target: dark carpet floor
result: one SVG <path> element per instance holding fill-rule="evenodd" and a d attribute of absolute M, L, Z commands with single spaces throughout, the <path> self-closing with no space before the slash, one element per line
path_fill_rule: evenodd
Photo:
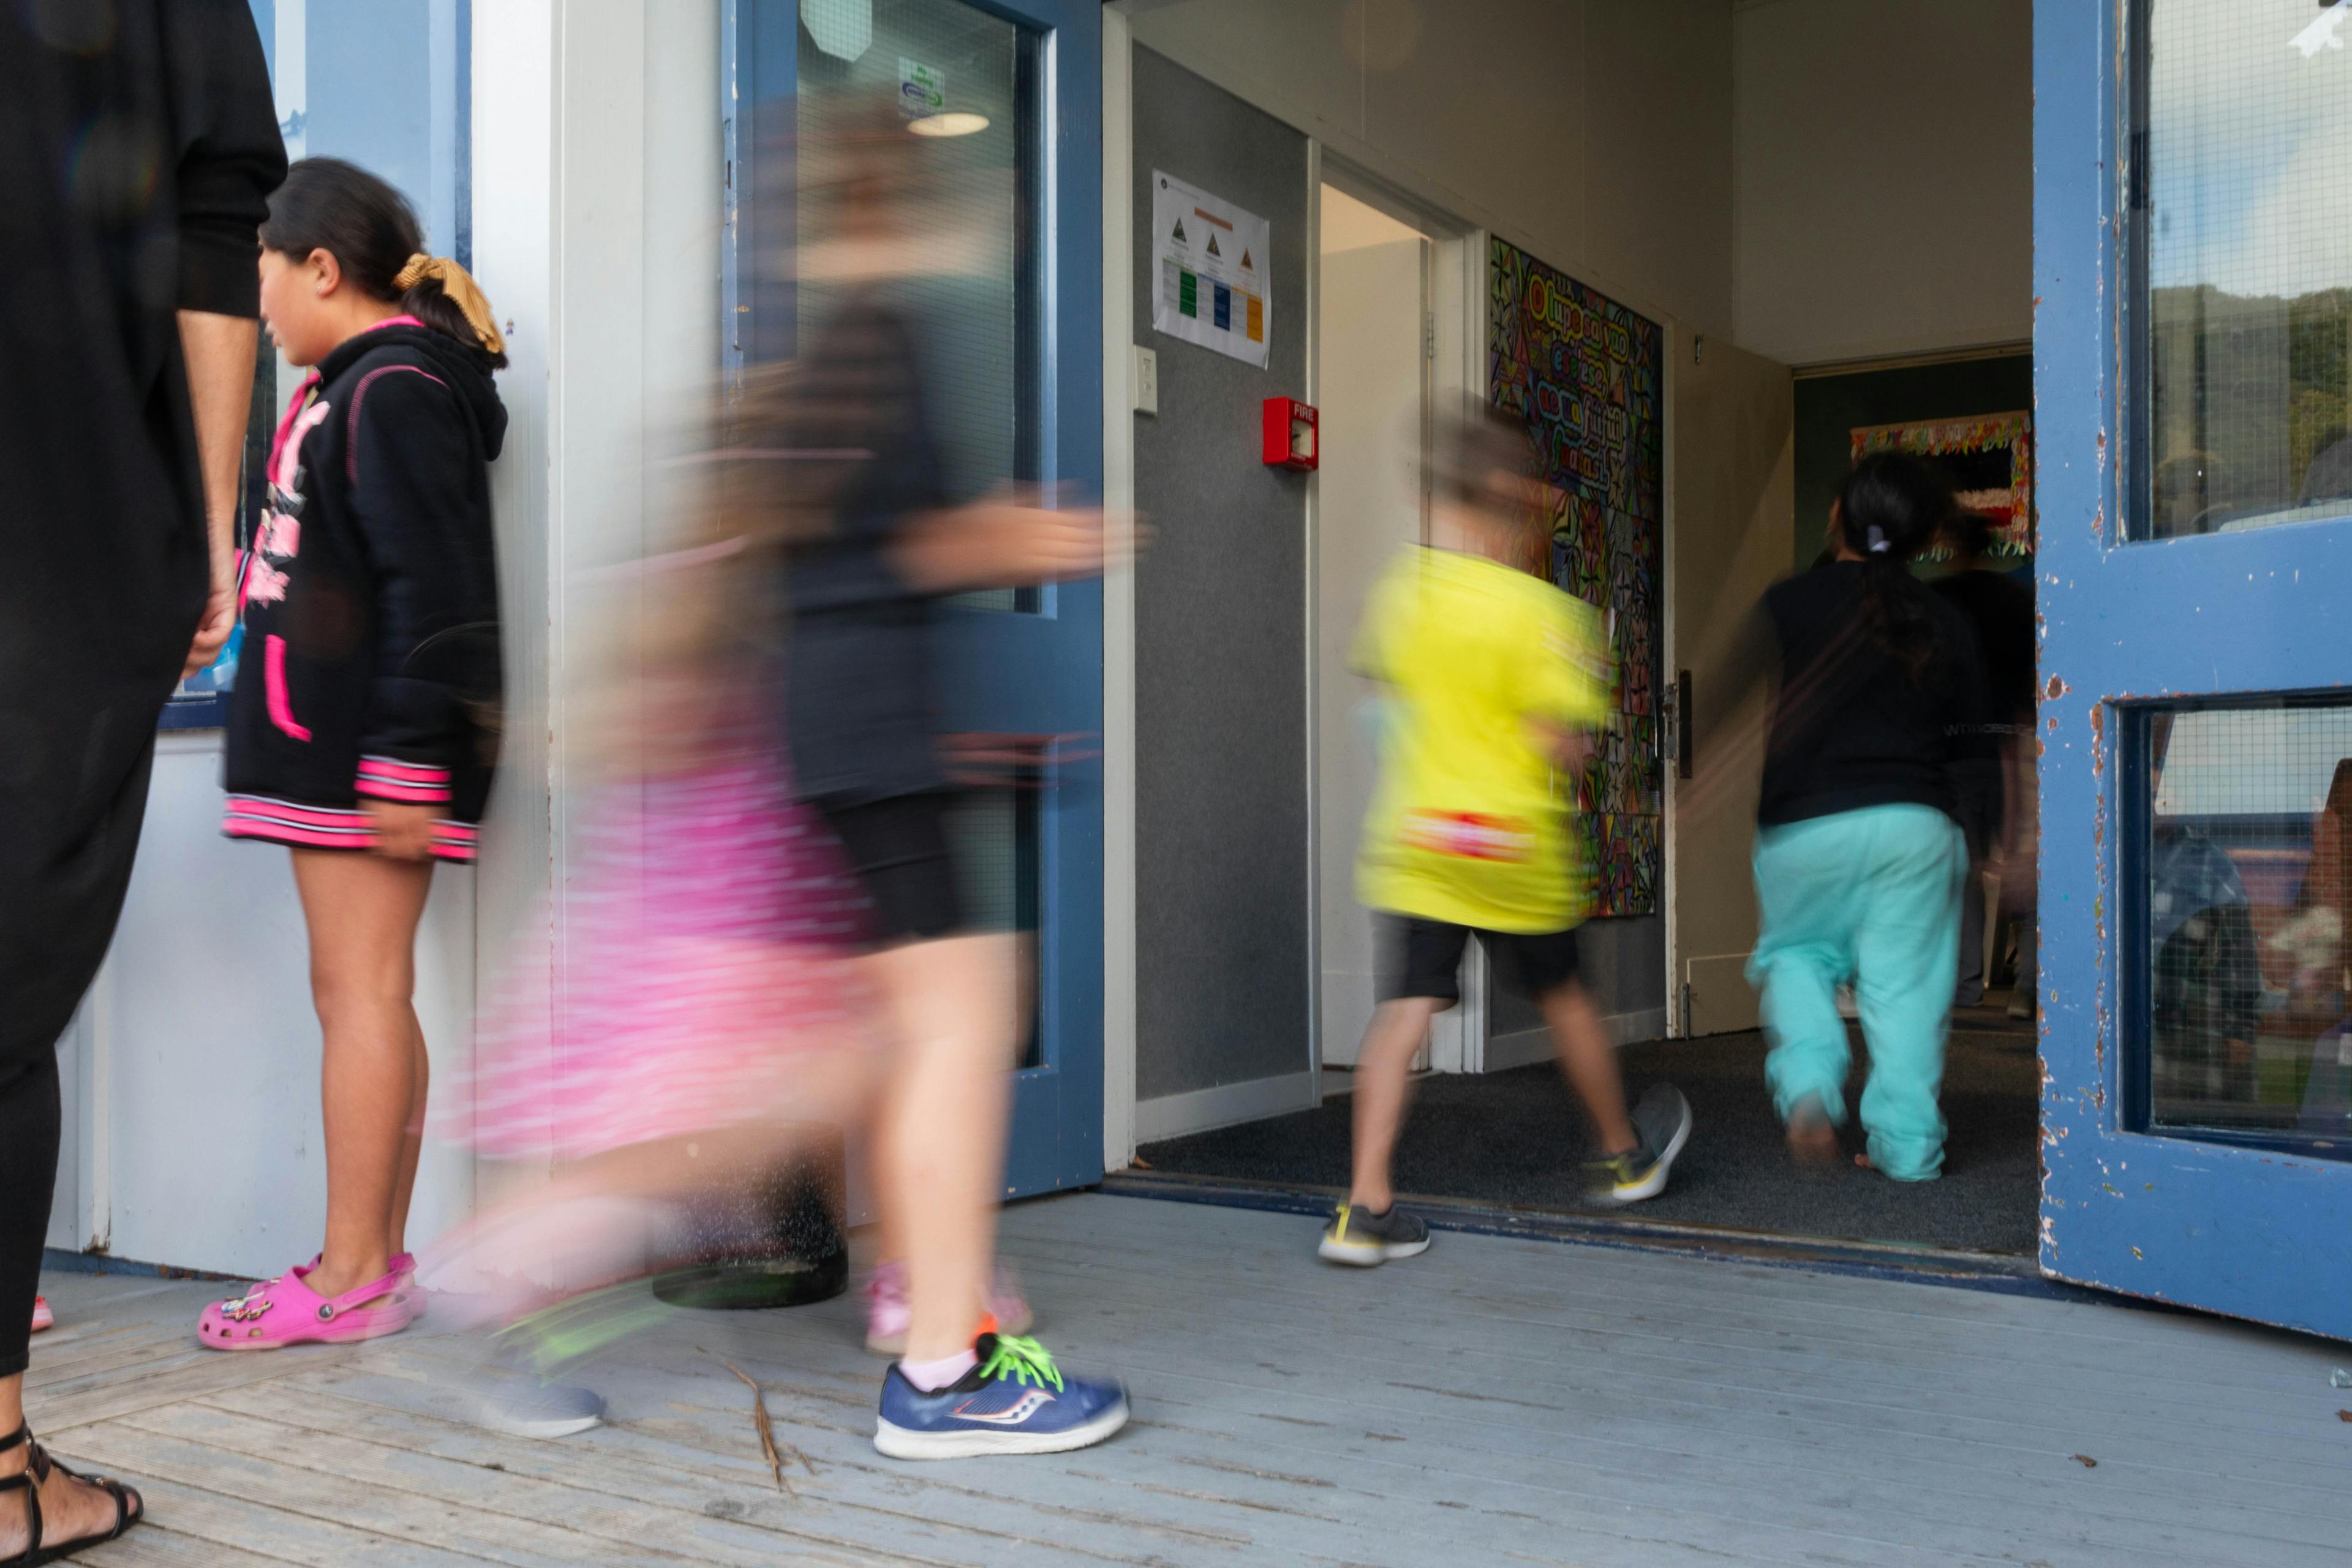
<path fill-rule="evenodd" d="M 1621 1053 L 1630 1098 L 1662 1078 L 1680 1086 L 1694 1107 L 1694 1131 L 1665 1194 L 1630 1211 L 1635 1217 L 1798 1235 L 2022 1255 L 2034 1251 L 2038 1215 L 2037 1064 L 2030 1029 L 1977 1015 L 1952 1037 L 1942 1105 L 1950 1129 L 1943 1177 L 1928 1184 L 1898 1184 L 1847 1164 L 1804 1174 L 1790 1160 L 1762 1082 L 1762 1037 L 1752 1034 L 1630 1046 Z M 1394 1182 L 1399 1192 L 1541 1208 L 1579 1208 L 1578 1168 L 1590 1136 L 1580 1107 L 1549 1063 L 1487 1075 L 1423 1078 L 1398 1152 Z M 1155 1171 L 1300 1186 L 1345 1187 L 1349 1180 L 1349 1101 L 1341 1092 L 1318 1109 L 1143 1146 L 1140 1159 Z M 1858 1044 L 1849 1106 L 1858 1100 L 1865 1056 Z M 1851 1119 L 1843 1135 L 1849 1152 L 1860 1146 L 1859 1129 Z"/>

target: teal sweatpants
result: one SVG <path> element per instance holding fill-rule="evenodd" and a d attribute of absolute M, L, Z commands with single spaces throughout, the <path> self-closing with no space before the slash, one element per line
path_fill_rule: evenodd
<path fill-rule="evenodd" d="M 1890 1178 L 1909 1181 L 1933 1180 L 1941 1169 L 1946 1127 L 1938 1104 L 1948 1016 L 1954 995 L 1967 852 L 1962 828 L 1940 811 L 1919 805 L 1873 806 L 1759 830 L 1753 862 L 1762 930 L 1747 974 L 1759 992 L 1769 1045 L 1765 1074 L 1777 1110 L 1785 1121 L 1808 1096 L 1817 1098 L 1833 1124 L 1843 1125 L 1850 1051 L 1835 996 L 1840 984 L 1853 982 L 1871 1065 L 1860 1110 L 1873 1165 Z"/>

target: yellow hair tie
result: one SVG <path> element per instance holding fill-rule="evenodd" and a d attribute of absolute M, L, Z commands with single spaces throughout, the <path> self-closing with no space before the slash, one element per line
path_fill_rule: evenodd
<path fill-rule="evenodd" d="M 482 347 L 493 356 L 503 354 L 505 345 L 486 297 L 466 269 L 454 260 L 420 252 L 414 254 L 393 281 L 394 288 L 404 292 L 428 279 L 435 279 L 472 327 Z"/>

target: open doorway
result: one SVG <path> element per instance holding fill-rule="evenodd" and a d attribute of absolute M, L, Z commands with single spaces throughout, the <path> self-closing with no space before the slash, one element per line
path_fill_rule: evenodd
<path fill-rule="evenodd" d="M 1675 699 L 1691 707 L 1666 736 L 1666 789 L 1676 803 L 1676 857 L 1666 875 L 1677 909 L 1668 969 L 1675 986 L 1674 1027 L 1624 1039 L 1620 1056 L 1630 1095 L 1670 1080 L 1691 1099 L 1698 1127 L 1666 1194 L 1619 1216 L 1643 1228 L 1852 1244 L 1980 1258 L 1997 1269 L 2027 1267 L 2036 1237 L 2038 1072 L 2033 1026 L 2006 1015 L 2021 957 L 2031 963 L 2032 922 L 2000 918 L 1998 892 L 1987 901 L 1984 990 L 1954 1009 L 1942 1101 L 1949 1130 L 1943 1179 L 1902 1186 L 1859 1169 L 1801 1172 L 1790 1163 L 1763 1078 L 1764 1041 L 1744 963 L 1757 935 L 1748 857 L 1756 807 L 1755 759 L 1727 742 L 1753 716 L 1721 710 L 1717 693 L 1677 678 Z M 1683 342 L 1671 383 L 1679 428 L 1711 432 L 1707 451 L 1679 454 L 1664 584 L 1677 626 L 1670 668 L 1699 662 L 1709 627 L 1744 612 L 1770 582 L 1812 567 L 1856 432 L 1948 416 L 1996 416 L 2011 411 L 2032 378 L 2027 351 L 1801 374 L 1727 344 Z M 1585 1213 L 1578 1173 L 1587 1134 L 1582 1111 L 1549 1062 L 1516 1049 L 1512 998 L 1480 1008 L 1466 984 L 1465 1005 L 1440 1017 L 1394 1170 L 1400 1193 L 1537 1215 Z M 1317 1195 L 1345 1190 L 1349 1159 L 1348 1076 L 1332 1043 L 1351 1044 L 1370 1006 L 1370 980 L 1327 966 L 1323 1099 L 1318 1108 L 1147 1145 L 1140 1152 L 1154 1171 Z M 1346 880 L 1363 805 L 1327 788 L 1323 802 L 1325 952 L 1366 927 Z M 1349 318 L 1327 310 L 1323 354 L 1327 376 L 1360 351 L 1330 337 Z M 1869 1056 L 1857 1027 L 1848 1105 L 1859 1100 Z M 1342 449 L 1327 440 L 1323 497 L 1351 493 L 1334 482 Z M 1996 569 L 2030 574 L 2030 555 L 2000 556 Z M 1930 579 L 1950 570 L 1949 561 L 1926 560 L 1917 571 Z M 1339 574 L 1328 531 L 1323 580 Z M 1323 643 L 1344 648 L 1344 634 L 1327 629 Z"/>
<path fill-rule="evenodd" d="M 1419 481 L 1430 413 L 1447 398 L 1575 407 L 1532 437 L 1562 471 L 1591 480 L 1576 541 L 1555 535 L 1549 578 L 1611 616 L 1613 664 L 1628 677 L 1609 744 L 1654 760 L 1577 799 L 1610 899 L 1584 928 L 1584 965 L 1618 1040 L 1629 1096 L 1670 1079 L 1694 1100 L 1698 1127 L 1665 1195 L 1622 1214 L 1637 1226 L 1978 1254 L 2027 1268 L 2036 1238 L 2038 1066 L 2031 1026 L 2007 1018 L 2008 942 L 1996 932 L 1988 1005 L 1958 1011 L 1942 1100 L 1951 1129 L 1944 1181 L 1902 1186 L 1847 1165 L 1807 1178 L 1792 1168 L 1763 1078 L 1765 1044 L 1746 970 L 1758 936 L 1752 876 L 1756 781 L 1700 793 L 1709 742 L 1732 719 L 1698 673 L 1708 637 L 1814 556 L 1856 429 L 2030 411 L 2031 397 L 1956 402 L 1952 386 L 2000 354 L 2030 381 L 2032 183 L 2025 7 L 2011 5 L 1894 17 L 1858 37 L 1832 5 L 1792 1 L 1733 8 L 1727 53 L 1633 47 L 1632 12 L 1581 38 L 1559 100 L 1673 101 L 1642 142 L 1539 125 L 1546 177 L 1522 184 L 1491 139 L 1454 143 L 1422 110 L 1468 90 L 1451 56 L 1406 48 L 1365 64 L 1343 169 L 1316 142 L 1322 234 L 1309 237 L 1316 337 L 1308 390 L 1322 416 L 1322 466 L 1310 489 L 1308 581 L 1314 1016 L 1307 1033 L 1315 1104 L 1206 1116 L 1159 1137 L 1139 1118 L 1149 1171 L 1324 1200 L 1349 1182 L 1349 1068 L 1371 1005 L 1370 935 L 1351 874 L 1375 758 L 1346 657 L 1367 584 L 1427 516 Z M 1494 986 L 1474 948 L 1458 1005 L 1432 1034 L 1394 1179 L 1406 1196 L 1562 1215 L 1582 1209 L 1583 1113 L 1559 1080 L 1533 1010 Z M 1628 416 L 1624 389 L 1647 375 L 1664 429 L 1661 508 L 1643 511 L 1636 489 L 1602 494 Z M 1244 9 L 1185 0 L 1139 17 L 1137 36 L 1213 76 L 1225 32 L 1190 23 Z M 1916 383 L 1903 406 L 1832 409 L 1831 468 L 1816 476 L 1799 407 L 1841 381 Z M 1622 632 L 1618 532 L 1627 511 L 1656 523 L 1644 643 Z M 1310 90 L 1234 68 L 1222 81 L 1237 98 L 1297 125 L 1336 123 Z M 1528 376 L 1494 327 L 1516 299 L 1551 329 Z M 1444 279 L 1448 226 L 1415 214 L 1415 201 L 1456 202 L 1483 226 L 1458 250 L 1465 270 Z M 1901 91 L 1852 95 L 1893 54 L 1916 63 Z M 1619 349 L 1619 332 L 1656 342 L 1654 360 Z M 1722 279 L 1730 308 L 1706 307 L 1708 278 Z M 1643 817 L 1656 825 L 1657 860 L 1643 859 Z M 1917 179 L 1929 164 L 1970 177 Z"/>

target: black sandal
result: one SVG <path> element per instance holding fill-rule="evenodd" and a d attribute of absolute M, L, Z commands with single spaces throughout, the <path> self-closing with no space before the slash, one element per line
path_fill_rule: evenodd
<path fill-rule="evenodd" d="M 143 1501 L 137 1491 L 106 1477 L 84 1477 L 51 1457 L 31 1435 L 28 1425 L 21 1425 L 15 1433 L 0 1439 L 0 1454 L 27 1444 L 31 1447 L 26 1471 L 0 1479 L 0 1495 L 21 1489 L 26 1495 L 28 1544 L 21 1553 L 0 1561 L 0 1568 L 41 1568 L 92 1546 L 116 1540 L 143 1518 Z M 39 1490 L 52 1472 L 63 1474 L 68 1479 L 98 1488 L 114 1499 L 117 1521 L 112 1530 L 103 1534 L 81 1537 L 53 1547 L 45 1547 Z"/>

